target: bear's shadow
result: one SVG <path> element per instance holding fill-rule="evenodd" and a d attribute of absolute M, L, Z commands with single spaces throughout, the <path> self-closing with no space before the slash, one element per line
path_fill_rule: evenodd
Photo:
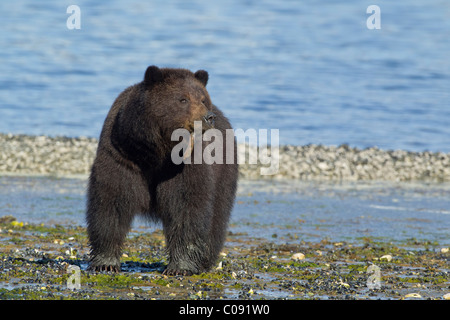
<path fill-rule="evenodd" d="M 129 273 L 145 273 L 156 272 L 163 273 L 167 266 L 167 263 L 160 262 L 148 263 L 132 261 L 125 261 L 121 263 L 121 268 L 120 272 Z M 92 271 L 88 269 L 89 264 L 89 260 L 76 260 L 66 259 L 62 261 L 66 261 L 69 265 L 74 265 L 79 266 L 81 271 L 96 273 L 107 272 L 109 271 Z M 41 260 L 40 263 L 44 263 Z"/>
<path fill-rule="evenodd" d="M 158 262 L 150 263 L 146 263 L 131 261 L 126 261 L 122 263 L 121 264 L 121 272 L 139 272 L 137 273 L 143 272 L 141 273 L 156 272 L 154 271 L 161 273 L 166 269 L 167 265 L 166 263 Z"/>

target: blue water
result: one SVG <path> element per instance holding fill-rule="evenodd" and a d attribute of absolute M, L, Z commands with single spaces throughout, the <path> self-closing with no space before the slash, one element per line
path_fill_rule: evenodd
<path fill-rule="evenodd" d="M 344 143 L 361 148 L 376 146 L 386 149 L 428 150 L 450 152 L 450 2 L 446 0 L 410 1 L 365 0 L 279 1 L 250 0 L 210 1 L 117 1 L 15 1 L 0 1 L 0 132 L 76 136 L 98 136 L 106 114 L 115 98 L 124 88 L 141 80 L 148 65 L 205 69 L 211 74 L 208 88 L 213 100 L 228 116 L 235 128 L 279 128 L 281 144 L 314 144 L 337 145 Z M 381 9 L 381 30 L 370 30 L 366 27 L 367 7 L 376 3 Z M 66 25 L 68 5 L 77 4 L 81 10 L 81 29 L 69 30 Z"/>
<path fill-rule="evenodd" d="M 409 184 L 366 182 L 360 183 L 322 184 L 294 181 L 258 181 L 240 180 L 239 186 L 230 224 L 230 231 L 242 237 L 259 238 L 281 243 L 292 242 L 293 237 L 298 236 L 299 241 L 319 241 L 329 238 L 334 242 L 341 241 L 357 240 L 363 237 L 374 237 L 391 241 L 404 241 L 410 239 L 436 241 L 442 246 L 450 246 L 450 209 L 450 184 Z M 0 215 L 13 215 L 19 221 L 40 224 L 85 225 L 85 198 L 87 181 L 83 179 L 36 177 L 11 177 L 1 176 L 0 181 Z M 141 219 L 136 219 L 133 224 L 133 228 L 150 231 L 161 228 L 160 224 L 149 224 Z"/>

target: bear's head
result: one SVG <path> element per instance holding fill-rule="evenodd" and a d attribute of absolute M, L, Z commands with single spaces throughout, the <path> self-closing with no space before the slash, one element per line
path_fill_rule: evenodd
<path fill-rule="evenodd" d="M 149 66 L 146 71 L 143 82 L 145 90 L 145 104 L 152 117 L 160 122 L 160 126 L 170 133 L 175 129 L 184 128 L 193 133 L 195 121 L 201 121 L 203 131 L 208 129 L 214 127 L 215 115 L 212 110 L 213 106 L 209 95 L 206 89 L 206 85 L 208 81 L 208 73 L 202 69 L 194 73 L 185 69 L 181 69 L 159 68 L 155 66 Z"/>
<path fill-rule="evenodd" d="M 141 163 L 155 163 L 156 159 L 170 157 L 171 151 L 178 142 L 171 139 L 174 131 L 178 129 L 187 129 L 191 134 L 189 143 L 192 145 L 194 134 L 194 122 L 200 121 L 203 132 L 214 127 L 215 115 L 212 109 L 216 110 L 205 87 L 208 81 L 208 73 L 202 69 L 194 73 L 185 69 L 159 68 L 155 66 L 149 66 L 146 71 L 143 81 L 127 89 L 126 94 L 117 99 L 119 107 L 111 129 L 111 140 L 116 149 L 133 161 Z"/>

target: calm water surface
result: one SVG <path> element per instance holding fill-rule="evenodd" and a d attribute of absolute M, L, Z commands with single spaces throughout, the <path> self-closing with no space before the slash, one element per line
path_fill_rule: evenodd
<path fill-rule="evenodd" d="M 0 132 L 77 136 L 98 136 L 106 114 L 115 98 L 124 88 L 141 80 L 148 65 L 205 69 L 211 74 L 208 88 L 214 102 L 223 109 L 235 128 L 280 128 L 280 143 L 301 145 L 310 143 L 332 145 L 347 144 L 363 148 L 373 146 L 388 149 L 426 150 L 450 152 L 450 2 L 446 0 L 378 1 L 208 1 L 98 1 L 16 1 L 0 1 Z M 66 27 L 67 7 L 75 3 L 81 8 L 81 30 L 70 30 Z M 370 30 L 366 27 L 367 7 L 376 3 L 381 9 L 381 30 Z"/>

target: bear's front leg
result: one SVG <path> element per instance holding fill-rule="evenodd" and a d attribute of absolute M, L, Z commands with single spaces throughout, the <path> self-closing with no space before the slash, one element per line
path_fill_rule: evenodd
<path fill-rule="evenodd" d="M 186 243 L 182 240 L 175 245 L 173 244 L 168 246 L 169 252 L 169 263 L 163 273 L 164 275 L 175 276 L 177 275 L 188 276 L 208 271 L 210 265 L 205 261 L 209 260 L 209 249 L 207 245 L 200 246 L 199 244 L 190 244 Z"/>
<path fill-rule="evenodd" d="M 193 274 L 197 274 L 208 271 L 214 264 L 219 254 L 212 251 L 213 246 L 211 242 L 210 232 L 211 219 L 208 212 L 194 214 L 188 211 L 179 219 L 168 222 L 165 218 L 163 221 L 164 232 L 166 237 L 167 250 L 169 255 L 169 263 L 163 274 L 172 276 L 177 275 L 183 275 L 188 276 Z"/>

